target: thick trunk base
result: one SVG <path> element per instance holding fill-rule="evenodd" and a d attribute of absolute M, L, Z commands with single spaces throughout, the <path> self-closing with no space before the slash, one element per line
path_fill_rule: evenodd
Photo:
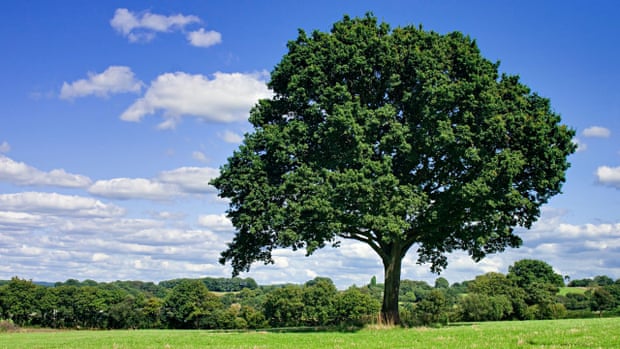
<path fill-rule="evenodd" d="M 381 321 L 387 325 L 400 325 L 399 306 L 399 293 L 400 285 L 401 267 L 402 259 L 400 255 L 400 251 L 393 251 L 389 259 L 384 259 L 384 274 L 385 278 L 383 300 L 381 312 Z"/>

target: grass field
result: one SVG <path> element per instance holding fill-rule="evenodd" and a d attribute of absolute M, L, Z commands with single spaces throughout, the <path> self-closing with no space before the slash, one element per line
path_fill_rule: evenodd
<path fill-rule="evenodd" d="M 586 287 L 561 287 L 559 290 L 558 294 L 564 296 L 569 293 L 584 294 L 589 289 Z"/>
<path fill-rule="evenodd" d="M 366 329 L 354 332 L 290 332 L 286 333 L 260 332 L 227 333 L 203 331 L 160 330 L 112 331 L 41 331 L 0 333 L 0 348 L 41 348 L 86 349 L 97 348 L 130 349 L 156 348 L 165 349 L 214 348 L 293 348 L 297 349 L 310 348 L 451 348 L 614 348 L 620 348 L 620 318 L 604 318 L 598 319 L 510 322 L 491 322 L 475 324 L 462 324 L 442 328 L 386 329 Z"/>

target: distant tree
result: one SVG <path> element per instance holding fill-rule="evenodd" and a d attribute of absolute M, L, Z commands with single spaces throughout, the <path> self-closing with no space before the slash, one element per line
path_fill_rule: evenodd
<path fill-rule="evenodd" d="M 434 286 L 435 288 L 439 288 L 446 289 L 450 287 L 449 281 L 445 278 L 444 277 L 440 277 L 435 280 L 435 284 Z"/>
<path fill-rule="evenodd" d="M 164 319 L 170 327 L 183 329 L 194 328 L 199 328 L 201 324 L 204 325 L 206 321 L 204 318 L 210 316 L 217 310 L 222 308 L 222 304 L 217 296 L 210 292 L 201 280 L 182 280 L 173 288 L 171 293 L 164 299 L 163 312 Z"/>
<path fill-rule="evenodd" d="M 417 281 L 405 279 L 401 281 L 400 292 L 400 298 L 404 301 L 409 301 L 414 302 L 419 301 L 425 298 L 431 292 L 432 288 L 427 282 L 423 281 Z"/>
<path fill-rule="evenodd" d="M 131 328 L 133 329 L 140 328 L 145 324 L 145 314 L 141 311 L 140 311 L 144 303 L 144 295 L 137 297 L 126 293 L 122 301 L 111 305 L 108 310 L 108 315 L 109 319 L 108 328 L 124 329 Z"/>
<path fill-rule="evenodd" d="M 594 281 L 592 279 L 586 278 L 584 279 L 577 279 L 571 280 L 568 284 L 569 287 L 588 287 L 594 285 Z"/>
<path fill-rule="evenodd" d="M 565 297 L 562 302 L 568 310 L 585 310 L 590 309 L 591 303 L 588 296 L 584 294 L 576 293 L 568 293 Z"/>
<path fill-rule="evenodd" d="M 498 295 L 494 296 L 485 294 L 473 293 L 466 295 L 459 299 L 459 308 L 461 315 L 461 319 L 465 321 L 494 321 L 506 319 L 513 313 L 512 302 L 506 295 Z"/>
<path fill-rule="evenodd" d="M 554 272 L 552 267 L 544 261 L 528 259 L 524 259 L 514 263 L 509 269 L 507 277 L 512 280 L 520 287 L 529 292 L 536 285 L 544 285 L 554 287 L 556 288 L 555 292 L 557 293 L 557 288 L 565 286 L 563 278 L 560 274 Z"/>
<path fill-rule="evenodd" d="M 266 328 L 270 325 L 262 312 L 257 310 L 253 307 L 249 306 L 241 306 L 240 312 L 240 316 L 245 320 L 247 328 L 254 329 Z"/>
<path fill-rule="evenodd" d="M 614 280 L 611 278 L 607 276 L 603 275 L 598 275 L 600 276 L 595 276 L 593 279 L 594 284 L 598 285 L 599 286 L 607 286 L 612 285 L 614 284 Z"/>
<path fill-rule="evenodd" d="M 270 325 L 274 327 L 288 327 L 301 325 L 302 314 L 304 307 L 302 292 L 302 287 L 295 285 L 287 285 L 270 292 L 266 295 L 265 302 L 263 306 L 265 316 Z"/>
<path fill-rule="evenodd" d="M 602 317 L 603 311 L 611 309 L 616 305 L 614 297 L 605 289 L 601 287 L 598 287 L 591 292 L 591 306 L 592 310 L 599 312 L 599 317 Z"/>
<path fill-rule="evenodd" d="M 469 282 L 465 281 L 467 282 L 457 282 L 453 283 L 450 287 L 452 293 L 453 292 L 455 294 L 460 294 L 467 293 L 467 289 Z"/>
<path fill-rule="evenodd" d="M 302 294 L 302 298 L 304 306 L 302 313 L 302 320 L 305 325 L 314 326 L 321 326 L 330 324 L 334 319 L 334 303 L 337 290 L 331 279 L 318 277 L 307 282 L 303 288 Z"/>
<path fill-rule="evenodd" d="M 361 292 L 357 287 L 351 287 L 346 290 L 337 294 L 334 304 L 335 312 L 335 322 L 338 324 L 360 326 L 366 324 L 375 319 L 379 312 L 381 307 L 381 302 L 366 293 Z"/>
<path fill-rule="evenodd" d="M 445 294 L 441 289 L 433 289 L 425 299 L 417 303 L 415 308 L 415 312 L 421 324 L 426 325 L 441 323 L 445 323 L 449 320 L 447 315 L 448 305 Z"/>
<path fill-rule="evenodd" d="M 398 302 L 402 260 L 410 249 L 415 245 L 419 263 L 429 263 L 432 271 L 438 272 L 447 266 L 447 253 L 465 249 L 477 262 L 489 254 L 520 245 L 522 241 L 513 231 L 518 226 L 530 228 L 540 215 L 540 207 L 560 191 L 568 167 L 567 156 L 575 151 L 574 131 L 561 124 L 560 116 L 552 110 L 549 100 L 536 95 L 515 76 L 499 75 L 499 65 L 484 58 L 473 39 L 457 32 L 441 35 L 414 25 L 393 29 L 370 14 L 362 18 L 345 18 L 334 24 L 330 32 L 299 33 L 298 39 L 288 43 L 288 52 L 272 72 L 269 86 L 274 94 L 253 108 L 249 120 L 253 128 L 212 182 L 222 197 L 230 200 L 228 215 L 237 231 L 233 240 L 222 254 L 221 263 L 231 262 L 234 274 L 248 270 L 253 262 L 273 263 L 272 250 L 279 248 L 305 249 L 308 255 L 327 245 L 338 246 L 340 239 L 352 239 L 369 245 L 383 261 L 385 277 L 382 310 L 384 320 L 399 323 Z"/>
<path fill-rule="evenodd" d="M 0 303 L 2 314 L 5 318 L 13 321 L 15 325 L 22 326 L 29 325 L 33 318 L 40 315 L 38 312 L 38 307 L 36 295 L 36 291 L 39 286 L 36 285 L 30 280 L 21 279 L 17 277 L 13 277 L 6 285 L 0 287 Z"/>
<path fill-rule="evenodd" d="M 162 326 L 161 321 L 162 310 L 164 302 L 161 298 L 155 297 L 148 297 L 145 301 L 142 308 L 142 313 L 144 320 L 144 328 L 159 328 Z"/>
<path fill-rule="evenodd" d="M 490 301 L 498 303 L 492 306 L 488 316 L 491 320 L 498 320 L 504 318 L 524 318 L 527 307 L 526 301 L 527 295 L 525 290 L 517 286 L 514 280 L 507 277 L 503 274 L 494 272 L 490 272 L 479 276 L 467 283 L 467 290 L 469 294 L 477 294 L 492 297 L 502 296 L 506 297 L 501 299 L 495 298 Z M 510 302 L 510 307 L 503 307 L 504 298 Z M 497 319 L 498 313 L 502 316 Z M 506 313 L 507 309 L 511 312 Z"/>

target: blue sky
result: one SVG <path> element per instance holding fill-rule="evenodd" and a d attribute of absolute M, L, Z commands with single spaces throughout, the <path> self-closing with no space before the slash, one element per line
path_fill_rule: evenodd
<path fill-rule="evenodd" d="M 573 155 L 563 192 L 546 205 L 540 220 L 530 231 L 519 230 L 525 246 L 490 256 L 476 264 L 463 253 L 452 254 L 443 276 L 455 283 L 489 271 L 505 272 L 513 262 L 526 257 L 549 262 L 560 274 L 578 278 L 606 275 L 620 279 L 620 120 L 620 68 L 620 27 L 616 19 L 620 6 L 616 1 L 493 1 L 319 1 L 305 2 L 283 1 L 98 1 L 9 1 L 0 13 L 0 48 L 0 192 L 0 280 L 14 276 L 41 281 L 62 281 L 70 278 L 109 281 L 120 279 L 156 281 L 182 277 L 229 277 L 231 268 L 217 264 L 218 256 L 234 233 L 224 214 L 226 205 L 207 184 L 250 129 L 247 112 L 257 99 L 271 96 L 265 85 L 270 72 L 286 52 L 286 41 L 296 39 L 298 29 L 326 31 L 345 14 L 360 16 L 369 11 L 394 27 L 413 24 L 441 33 L 458 30 L 475 38 L 485 58 L 501 62 L 500 71 L 518 75 L 534 91 L 551 99 L 553 107 L 577 133 L 578 152 Z M 318 275 L 332 278 L 339 287 L 367 283 L 373 275 L 383 277 L 381 262 L 367 246 L 346 241 L 340 249 L 325 249 L 308 258 L 287 250 L 276 251 L 276 265 L 256 265 L 248 275 L 261 283 L 304 282 Z M 425 265 L 417 265 L 414 249 L 404 259 L 403 278 L 432 282 L 437 276 Z"/>

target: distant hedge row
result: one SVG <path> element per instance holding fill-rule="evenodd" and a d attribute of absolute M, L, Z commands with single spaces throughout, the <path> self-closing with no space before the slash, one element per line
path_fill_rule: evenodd
<path fill-rule="evenodd" d="M 91 280 L 80 281 L 71 279 L 53 284 L 39 284 L 16 277 L 0 282 L 0 320 L 12 326 L 29 326 L 59 328 L 98 328 L 105 329 L 128 328 L 237 329 L 252 329 L 273 327 L 322 326 L 362 326 L 378 319 L 383 288 L 373 276 L 368 285 L 338 291 L 330 279 L 319 277 L 300 285 L 259 286 L 252 278 L 229 278 L 178 279 L 160 282 L 124 281 L 101 283 Z M 402 280 L 399 295 L 402 323 L 407 326 L 438 324 L 459 321 L 483 321 L 569 318 L 620 315 L 620 281 L 604 276 L 572 281 L 568 284 L 580 288 L 566 288 L 562 277 L 555 273 L 547 263 L 535 260 L 523 260 L 515 263 L 506 275 L 492 272 L 461 283 L 450 284 L 445 278 L 439 277 L 432 286 L 423 281 Z"/>

